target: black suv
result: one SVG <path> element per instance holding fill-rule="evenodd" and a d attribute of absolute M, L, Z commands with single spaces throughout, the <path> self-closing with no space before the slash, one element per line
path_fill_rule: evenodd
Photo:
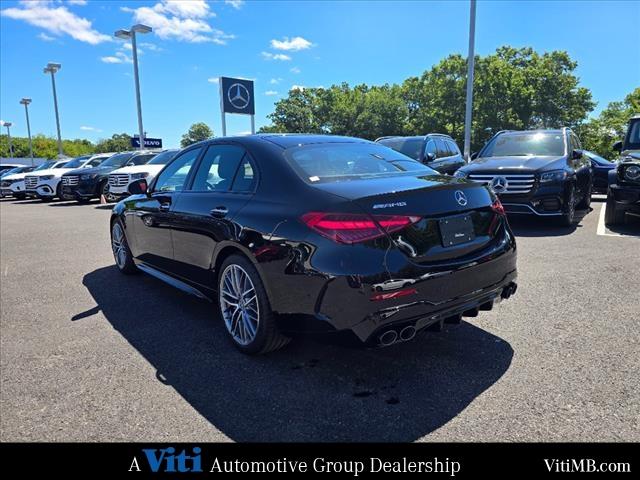
<path fill-rule="evenodd" d="M 619 141 L 614 144 L 613 148 L 621 153 L 621 160 L 616 169 L 609 172 L 609 186 L 608 190 L 605 217 L 605 223 L 610 225 L 624 223 L 626 214 L 640 217 L 640 114 L 630 119 L 627 132 L 624 141 Z"/>
<path fill-rule="evenodd" d="M 449 135 L 432 133 L 424 136 L 391 136 L 378 138 L 376 142 L 393 149 L 407 156 L 427 165 L 440 173 L 452 175 L 456 170 L 465 165 L 464 159 L 456 143 Z"/>
<path fill-rule="evenodd" d="M 578 137 L 568 128 L 550 130 L 501 131 L 491 138 L 478 154 L 472 156 L 472 162 L 457 171 L 454 176 L 487 184 L 500 198 L 508 214 L 524 214 L 556 218 L 566 227 L 574 223 L 576 209 L 588 209 L 590 205 L 593 175 L 590 160 L 583 155 Z"/>
<path fill-rule="evenodd" d="M 79 202 L 87 202 L 94 198 L 98 198 L 102 195 L 108 195 L 108 177 L 111 172 L 125 166 L 137 165 L 141 165 L 150 161 L 158 153 L 147 151 L 134 151 L 132 152 L 124 152 L 115 154 L 94 168 L 86 168 L 74 170 L 64 174 L 62 178 L 62 194 L 65 199 L 75 199 Z"/>

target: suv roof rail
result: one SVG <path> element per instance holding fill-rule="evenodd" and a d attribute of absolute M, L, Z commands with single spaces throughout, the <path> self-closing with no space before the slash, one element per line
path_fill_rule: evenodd
<path fill-rule="evenodd" d="M 379 142 L 377 141 L 382 140 L 386 139 L 399 137 L 399 135 L 391 135 L 389 136 L 385 136 L 379 137 L 374 140 L 374 142 Z"/>

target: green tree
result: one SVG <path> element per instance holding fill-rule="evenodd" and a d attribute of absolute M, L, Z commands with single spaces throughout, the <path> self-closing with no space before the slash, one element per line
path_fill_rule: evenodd
<path fill-rule="evenodd" d="M 32 136 L 33 152 L 35 158 L 47 158 L 52 159 L 57 157 L 58 153 L 57 139 L 40 134 Z M 95 152 L 95 147 L 90 141 L 83 139 L 67 140 L 63 139 L 63 151 L 66 156 L 74 157 Z M 14 157 L 21 158 L 25 158 L 29 157 L 29 145 L 27 137 L 12 137 L 12 144 Z M 0 156 L 5 157 L 9 157 L 9 152 L 8 137 L 5 135 L 0 135 Z"/>
<path fill-rule="evenodd" d="M 630 117 L 640 113 L 640 86 L 628 94 L 623 101 L 617 101 L 609 103 L 606 108 L 602 110 L 598 117 L 591 119 L 578 127 L 577 131 L 581 139 L 583 147 L 587 150 L 593 151 L 606 158 L 613 159 L 619 154 L 611 148 L 614 142 L 623 138 L 626 132 L 627 123 Z"/>
<path fill-rule="evenodd" d="M 107 139 L 100 139 L 97 143 L 95 149 L 95 153 L 116 152 L 120 152 L 127 151 L 132 149 L 131 142 L 131 136 L 126 133 L 122 133 L 120 134 L 113 134 L 111 138 Z"/>
<path fill-rule="evenodd" d="M 214 135 L 213 130 L 207 125 L 203 122 L 199 122 L 191 125 L 187 133 L 182 135 L 181 144 L 182 147 L 186 147 L 190 145 L 213 137 Z"/>

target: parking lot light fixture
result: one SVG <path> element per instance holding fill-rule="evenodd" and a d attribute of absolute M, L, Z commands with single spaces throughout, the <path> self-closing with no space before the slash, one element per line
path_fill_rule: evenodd
<path fill-rule="evenodd" d="M 43 70 L 44 74 L 50 73 L 51 75 L 54 104 L 57 132 L 58 149 L 58 153 L 59 157 L 63 157 L 63 149 L 62 145 L 60 124 L 56 88 L 55 79 L 55 75 L 61 68 L 61 64 L 57 63 L 49 62 Z"/>
<path fill-rule="evenodd" d="M 13 159 L 13 152 L 12 141 L 10 133 L 10 128 L 13 124 L 10 122 L 5 122 L 4 121 L 3 126 L 5 126 L 7 130 L 8 142 L 10 158 Z"/>
<path fill-rule="evenodd" d="M 140 91 L 138 63 L 136 37 L 136 33 L 144 34 L 149 33 L 153 30 L 151 27 L 141 24 L 136 24 L 129 30 L 122 29 L 118 30 L 114 33 L 115 37 L 126 40 L 131 38 L 135 86 L 138 121 L 139 139 L 139 148 L 144 150 L 144 139 L 145 137 L 143 128 Z"/>
<path fill-rule="evenodd" d="M 20 100 L 20 104 L 24 105 L 25 109 L 27 127 L 29 144 L 29 148 L 31 161 L 32 166 L 34 166 L 34 161 L 32 141 L 31 133 L 30 128 L 30 124 L 28 110 L 28 105 L 32 102 L 31 98 L 23 98 Z"/>

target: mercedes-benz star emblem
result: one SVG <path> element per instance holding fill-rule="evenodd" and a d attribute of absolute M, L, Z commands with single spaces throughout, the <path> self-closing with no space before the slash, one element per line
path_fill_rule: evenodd
<path fill-rule="evenodd" d="M 508 186 L 508 183 L 505 177 L 499 176 L 494 178 L 493 178 L 490 184 L 491 189 L 496 193 L 501 193 L 507 190 Z"/>
<path fill-rule="evenodd" d="M 457 202 L 460 206 L 466 206 L 468 202 L 468 201 L 465 195 L 461 190 L 457 190 L 454 195 Z"/>
<path fill-rule="evenodd" d="M 249 104 L 250 100 L 250 95 L 248 89 L 243 85 L 239 83 L 234 83 L 228 90 L 228 99 L 232 106 L 236 108 L 241 110 L 246 108 Z"/>

